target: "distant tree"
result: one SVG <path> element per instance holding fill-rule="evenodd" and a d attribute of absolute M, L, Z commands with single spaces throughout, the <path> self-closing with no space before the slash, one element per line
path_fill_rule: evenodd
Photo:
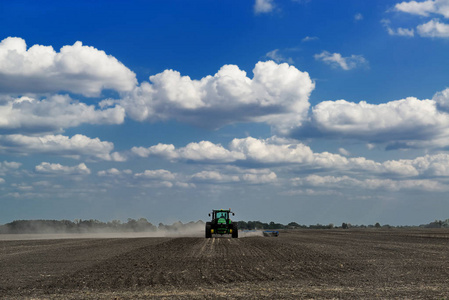
<path fill-rule="evenodd" d="M 435 220 L 435 221 L 428 224 L 424 225 L 424 227 L 429 228 L 441 228 L 443 223 L 443 222 L 439 220 Z"/>
<path fill-rule="evenodd" d="M 107 223 L 107 226 L 113 230 L 116 231 L 118 231 L 122 229 L 121 226 L 122 228 L 121 224 L 122 225 L 120 220 L 112 220 L 112 221 Z"/>
<path fill-rule="evenodd" d="M 157 230 L 156 226 L 155 226 L 149 222 L 148 221 L 146 218 L 140 218 L 137 222 L 137 227 L 138 231 L 153 231 Z"/>
<path fill-rule="evenodd" d="M 269 223 L 267 228 L 265 227 L 263 228 L 268 229 L 284 229 L 286 226 L 282 224 L 278 223 L 276 223 L 272 221 L 272 222 Z"/>
<path fill-rule="evenodd" d="M 447 228 L 449 227 L 449 219 L 447 219 L 442 223 L 442 227 Z"/>
<path fill-rule="evenodd" d="M 299 228 L 302 226 L 295 222 L 291 222 L 287 224 L 287 227 L 292 228 Z"/>
<path fill-rule="evenodd" d="M 249 229 L 248 227 L 248 223 L 244 221 L 237 221 L 238 227 L 240 229 Z"/>
<path fill-rule="evenodd" d="M 310 229 L 329 229 L 333 228 L 333 224 L 325 225 L 323 225 L 318 223 L 315 225 L 309 225 L 308 229 L 309 228 Z"/>
<path fill-rule="evenodd" d="M 378 222 L 376 223 L 375 223 L 374 227 L 377 228 L 381 228 L 381 226 L 379 222 Z"/>
<path fill-rule="evenodd" d="M 348 229 L 349 228 L 347 223 L 342 223 L 342 229 Z"/>
<path fill-rule="evenodd" d="M 138 226 L 137 222 L 136 220 L 132 218 L 128 218 L 127 220 L 126 227 L 128 231 L 136 231 Z"/>

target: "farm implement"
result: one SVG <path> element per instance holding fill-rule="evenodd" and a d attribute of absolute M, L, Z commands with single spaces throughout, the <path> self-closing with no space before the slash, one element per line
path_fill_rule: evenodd
<path fill-rule="evenodd" d="M 278 237 L 279 235 L 279 231 L 272 231 L 266 230 L 268 231 L 263 231 L 263 236 L 268 237 Z"/>

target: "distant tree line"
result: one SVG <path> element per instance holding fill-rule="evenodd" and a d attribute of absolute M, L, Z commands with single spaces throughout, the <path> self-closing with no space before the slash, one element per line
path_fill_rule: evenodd
<path fill-rule="evenodd" d="M 428 224 L 420 225 L 420 227 L 431 228 L 449 228 L 449 219 L 447 219 L 443 221 L 441 220 L 435 220 L 435 221 Z"/>
<path fill-rule="evenodd" d="M 266 223 L 259 221 L 247 221 L 249 222 L 242 221 L 238 221 L 238 227 L 241 229 L 251 230 L 272 229 L 332 229 L 333 225 L 332 224 L 326 225 L 316 224 L 318 225 L 311 225 L 307 226 L 305 225 L 301 225 L 295 222 L 291 222 L 286 225 L 279 223 L 272 222 Z"/>
<path fill-rule="evenodd" d="M 349 223 L 342 223 L 341 229 L 356 228 L 381 228 L 385 229 L 394 228 L 449 228 L 449 219 L 445 219 L 447 220 L 436 220 L 427 224 L 422 224 L 418 226 L 394 226 L 386 224 L 382 225 L 378 222 L 373 225 L 352 225 Z M 337 228 L 339 227 L 334 227 Z"/>
<path fill-rule="evenodd" d="M 104 222 L 92 219 L 88 220 L 75 219 L 74 221 L 66 220 L 17 220 L 0 226 L 0 234 L 49 233 L 81 233 L 104 232 L 153 232 L 165 230 L 166 231 L 179 231 L 197 226 L 199 228 L 205 225 L 203 221 L 191 222 L 184 224 L 181 222 L 176 222 L 170 225 L 159 223 L 157 227 L 144 218 L 136 219 L 129 218 L 126 223 L 119 220 Z M 237 221 L 239 229 L 246 230 L 294 229 L 330 229 L 339 228 L 343 229 L 356 228 L 381 228 L 385 229 L 392 228 L 449 228 L 449 219 L 443 220 L 436 220 L 428 224 L 424 224 L 417 226 L 399 226 L 381 225 L 377 223 L 373 225 L 352 225 L 349 223 L 344 223 L 339 227 L 332 224 L 324 225 L 320 224 L 312 225 L 301 225 L 295 222 L 291 222 L 286 225 L 279 223 L 271 222 L 267 223 L 259 221 Z"/>

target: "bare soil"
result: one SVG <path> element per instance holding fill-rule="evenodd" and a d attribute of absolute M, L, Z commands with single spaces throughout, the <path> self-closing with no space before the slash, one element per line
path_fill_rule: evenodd
<path fill-rule="evenodd" d="M 24 240 L 0 241 L 0 298 L 5 299 L 188 299 L 359 299 L 440 299 L 449 297 L 449 231 L 444 229 L 432 230 L 396 230 L 314 230 L 282 231 L 278 238 L 252 237 L 235 239 L 225 238 L 208 239 L 195 237 L 159 238 L 135 238 Z"/>

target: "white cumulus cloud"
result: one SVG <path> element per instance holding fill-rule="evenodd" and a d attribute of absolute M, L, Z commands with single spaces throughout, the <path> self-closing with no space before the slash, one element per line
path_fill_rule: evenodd
<path fill-rule="evenodd" d="M 146 170 L 142 173 L 137 173 L 133 176 L 140 178 L 143 178 L 153 180 L 162 180 L 167 181 L 174 180 L 176 175 L 167 170 L 161 169 L 158 170 Z"/>
<path fill-rule="evenodd" d="M 448 190 L 448 186 L 437 181 L 426 179 L 397 180 L 387 179 L 358 179 L 347 176 L 328 176 L 310 175 L 303 178 L 296 178 L 292 179 L 292 184 L 296 186 L 303 186 L 324 187 L 334 189 L 341 189 L 345 188 L 378 190 L 380 189 L 389 191 L 412 190 L 418 190 L 443 192 Z"/>
<path fill-rule="evenodd" d="M 262 163 L 270 164 L 271 163 L 285 163 L 290 162 L 303 163 L 311 161 L 313 158 L 313 152 L 309 147 L 299 143 L 291 143 L 287 140 L 275 137 L 268 139 L 258 139 L 249 137 L 242 139 L 234 139 L 230 144 L 230 149 L 235 152 L 243 154 L 246 159 Z"/>
<path fill-rule="evenodd" d="M 115 168 L 111 168 L 107 170 L 98 171 L 97 174 L 99 176 L 118 176 L 122 174 L 122 171 L 119 170 Z"/>
<path fill-rule="evenodd" d="M 449 24 L 442 22 L 437 18 L 434 17 L 439 15 L 449 19 L 449 0 L 427 0 L 422 2 L 412 1 L 406 1 L 399 3 L 394 6 L 394 10 L 405 13 L 408 13 L 414 15 L 418 15 L 422 17 L 431 17 L 434 18 L 425 23 L 418 25 L 416 29 L 417 34 L 422 37 L 437 38 L 449 38 Z M 388 24 L 385 24 L 390 35 L 404 35 L 413 36 L 413 29 L 404 29 L 400 28 L 397 30 L 391 29 Z"/>
<path fill-rule="evenodd" d="M 89 175 L 91 172 L 89 168 L 83 163 L 79 164 L 80 165 L 69 167 L 71 166 L 66 166 L 59 164 L 44 162 L 40 163 L 42 164 L 36 166 L 35 169 L 36 172 L 44 174 L 61 175 Z"/>
<path fill-rule="evenodd" d="M 342 137 L 362 140 L 372 143 L 386 143 L 407 146 L 419 147 L 420 142 L 423 146 L 431 146 L 424 142 L 434 143 L 436 147 L 449 146 L 447 139 L 449 135 L 448 127 L 449 123 L 449 115 L 443 111 L 438 110 L 437 101 L 444 106 L 446 102 L 446 94 L 443 92 L 435 96 L 437 100 L 420 100 L 414 97 L 377 104 L 370 104 L 364 101 L 357 103 L 349 102 L 344 100 L 330 101 L 324 101 L 318 104 L 312 109 L 311 122 L 312 131 L 318 131 L 318 135 Z"/>
<path fill-rule="evenodd" d="M 67 95 L 54 95 L 41 100 L 24 96 L 19 98 L 3 97 L 0 100 L 0 132 L 12 133 L 19 132 L 21 133 L 28 132 L 32 133 L 61 131 L 66 128 L 78 126 L 82 124 L 119 124 L 123 123 L 125 115 L 124 108 L 117 106 L 105 109 L 96 109 L 95 106 L 86 104 L 72 99 Z"/>
<path fill-rule="evenodd" d="M 426 23 L 417 26 L 417 31 L 419 35 L 423 37 L 440 38 L 449 38 L 449 25 L 444 23 L 439 22 L 439 20 L 435 19 L 433 19 Z"/>
<path fill-rule="evenodd" d="M 226 177 L 221 177 L 222 173 L 217 174 L 215 170 L 198 173 L 194 179 L 209 180 L 215 180 L 234 181 L 229 178 L 239 178 L 239 180 L 256 183 L 273 182 L 277 181 L 277 174 L 268 169 L 261 168 L 257 169 L 242 169 L 237 165 L 252 165 L 260 167 L 271 166 L 281 168 L 288 166 L 293 166 L 302 170 L 315 171 L 320 170 L 366 174 L 396 178 L 428 177 L 428 178 L 449 176 L 449 154 L 440 154 L 428 155 L 407 160 L 390 160 L 379 162 L 361 157 L 345 157 L 351 154 L 343 148 L 339 149 L 341 154 L 325 152 L 313 152 L 311 148 L 297 141 L 275 137 L 267 139 L 258 139 L 250 137 L 242 139 L 233 139 L 227 149 L 219 145 L 215 145 L 223 151 L 227 151 L 228 155 L 219 159 L 209 160 L 204 157 L 203 149 L 191 147 L 189 155 L 191 161 L 212 164 L 222 163 L 235 164 L 226 168 Z M 160 144 L 155 147 L 169 152 L 155 152 L 152 147 L 142 148 L 146 157 L 153 155 L 163 157 L 170 161 L 185 159 L 178 155 L 184 147 L 177 149 L 172 145 L 164 145 Z M 137 176 L 144 176 L 143 173 Z M 195 150 L 199 153 L 194 154 Z"/>
<path fill-rule="evenodd" d="M 219 145 L 214 144 L 208 141 L 202 141 L 198 143 L 190 143 L 185 147 L 178 149 L 177 154 L 182 158 L 187 160 L 200 161 L 216 161 L 223 162 L 234 161 L 243 158 L 242 154 L 232 151 L 230 151 Z"/>
<path fill-rule="evenodd" d="M 147 157 L 151 155 L 164 157 L 169 160 L 189 160 L 201 162 L 201 161 L 218 162 L 222 163 L 235 161 L 244 158 L 243 154 L 225 149 L 223 146 L 212 143 L 208 141 L 202 141 L 198 143 L 190 143 L 184 147 L 177 149 L 173 145 L 159 144 L 148 148 L 140 147 L 133 147 L 130 151 L 141 157 Z"/>
<path fill-rule="evenodd" d="M 438 108 L 443 111 L 448 112 L 449 112 L 449 88 L 446 88 L 446 89 L 440 92 L 438 92 L 433 96 L 433 100 L 436 101 Z"/>
<path fill-rule="evenodd" d="M 222 174 L 220 172 L 214 171 L 202 171 L 197 173 L 196 173 L 191 176 L 191 180 L 195 182 L 219 183 L 234 182 L 239 182 L 240 178 L 236 175 L 232 175 Z"/>
<path fill-rule="evenodd" d="M 272 61 L 257 63 L 253 71 L 254 75 L 252 79 L 247 77 L 246 72 L 241 70 L 236 65 L 224 65 L 214 76 L 207 76 L 199 80 L 193 80 L 187 76 L 182 76 L 178 71 L 168 70 L 150 77 L 150 82 L 144 82 L 127 95 L 118 103 L 126 109 L 127 115 L 136 120 L 153 122 L 172 119 L 202 127 L 213 128 L 218 128 L 225 125 L 240 122 L 264 122 L 281 127 L 281 128 L 299 124 L 306 117 L 309 106 L 309 97 L 315 85 L 307 72 L 302 72 L 286 63 L 278 64 Z M 112 103 L 108 100 L 107 105 Z"/>
<path fill-rule="evenodd" d="M 106 160 L 114 160 L 111 156 L 111 152 L 114 146 L 112 142 L 102 141 L 97 138 L 92 139 L 80 134 L 75 135 L 71 137 L 60 135 L 47 135 L 38 137 L 32 136 L 28 136 L 17 134 L 13 134 L 11 135 L 0 135 L 0 151 L 11 153 L 29 154 L 38 153 L 51 154 L 65 156 L 73 156 L 75 157 L 84 156 Z"/>
<path fill-rule="evenodd" d="M 444 16 L 445 18 L 449 18 L 449 0 L 427 0 L 419 2 L 415 1 L 406 1 L 399 3 L 395 5 L 394 9 L 398 11 L 416 15 L 424 16 L 426 17 L 432 14 L 438 14 Z"/>
<path fill-rule="evenodd" d="M 194 188 L 196 187 L 194 183 L 186 182 L 191 180 L 191 175 L 186 176 L 186 175 L 179 173 L 174 173 L 164 169 L 158 169 L 156 170 L 146 170 L 143 172 L 134 174 L 134 178 L 138 180 L 137 184 L 144 186 L 142 187 L 155 188 L 161 187 L 164 188 L 169 188 L 176 187 L 185 189 L 186 188 Z M 126 174 L 131 174 L 131 170 L 126 170 L 122 172 L 130 171 Z"/>
<path fill-rule="evenodd" d="M 396 161 L 396 164 L 400 164 L 406 167 L 415 169 L 418 174 L 422 176 L 431 177 L 444 177 L 449 176 L 449 154 L 439 153 L 440 154 L 428 155 L 409 160 L 400 160 Z"/>
<path fill-rule="evenodd" d="M 2 161 L 4 162 L 0 162 L 0 175 L 5 175 L 11 171 L 16 170 L 23 164 L 16 162 Z"/>
<path fill-rule="evenodd" d="M 12 93 L 16 94 L 31 93 L 43 93 L 65 91 L 91 96 L 97 96 L 105 89 L 111 89 L 122 92 L 132 90 L 137 83 L 136 75 L 114 57 L 102 51 L 90 46 L 85 46 L 79 41 L 72 45 L 63 46 L 58 53 L 50 46 L 34 45 L 28 49 L 25 40 L 15 37 L 8 37 L 0 42 L 0 93 Z"/>
<path fill-rule="evenodd" d="M 254 184 L 261 184 L 272 183 L 277 181 L 277 177 L 276 173 L 272 172 L 268 173 L 270 174 L 251 174 L 253 173 L 243 174 L 242 177 L 243 181 L 245 181 Z"/>

